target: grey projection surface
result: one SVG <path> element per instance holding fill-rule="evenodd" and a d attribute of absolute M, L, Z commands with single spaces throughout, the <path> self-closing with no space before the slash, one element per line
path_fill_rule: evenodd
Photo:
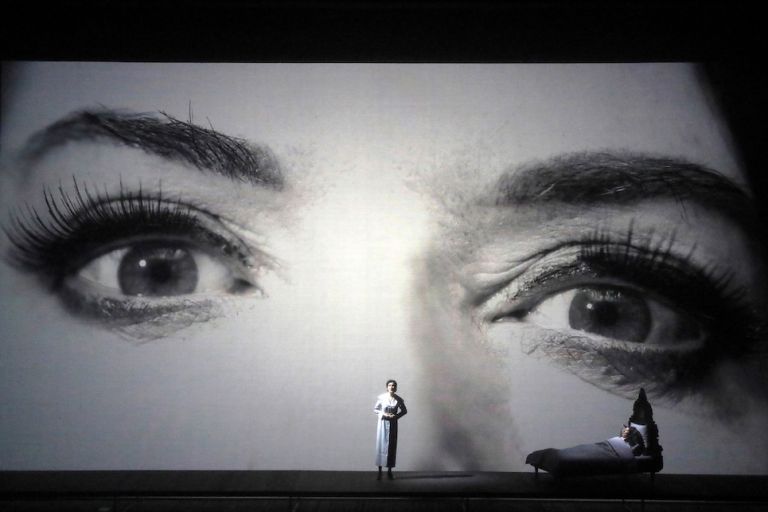
<path fill-rule="evenodd" d="M 373 404 L 388 378 L 396 378 L 410 411 L 400 426 L 398 461 L 402 469 L 522 470 L 525 453 L 548 446 L 562 447 L 612 437 L 626 421 L 639 386 L 648 389 L 664 447 L 665 471 L 685 473 L 766 473 L 765 384 L 756 356 L 766 350 L 758 328 L 764 320 L 763 264 L 749 242 L 750 212 L 743 176 L 728 133 L 691 66 L 683 64 L 538 65 L 209 64 L 79 63 L 16 63 L 2 93 L 2 262 L 0 266 L 0 468 L 5 469 L 370 469 L 373 465 L 375 430 Z"/>

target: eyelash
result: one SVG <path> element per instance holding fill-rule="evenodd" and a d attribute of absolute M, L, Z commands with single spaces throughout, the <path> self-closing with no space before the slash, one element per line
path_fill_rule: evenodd
<path fill-rule="evenodd" d="M 64 280 L 82 267 L 85 263 L 122 245 L 134 238 L 151 236 L 176 237 L 194 241 L 247 268 L 255 267 L 255 259 L 248 247 L 231 232 L 226 236 L 205 226 L 204 218 L 209 218 L 208 223 L 222 223 L 218 216 L 177 199 L 172 200 L 163 197 L 162 192 L 147 194 L 141 188 L 136 192 L 127 191 L 121 184 L 119 192 L 114 196 L 103 193 L 94 195 L 85 187 L 81 187 L 74 178 L 74 191 L 71 196 L 60 186 L 57 197 L 46 188 L 43 193 L 49 220 L 44 220 L 37 210 L 27 204 L 25 213 L 12 216 L 10 226 L 4 229 L 11 243 L 9 257 L 10 263 L 24 271 L 37 274 L 52 291 L 59 290 Z M 219 231 L 228 231 L 222 225 Z"/>
<path fill-rule="evenodd" d="M 678 399 L 705 381 L 714 361 L 747 356 L 762 349 L 760 342 L 765 332 L 765 325 L 756 309 L 747 298 L 747 290 L 732 287 L 733 275 L 714 266 L 702 268 L 693 262 L 695 248 L 682 258 L 673 253 L 674 236 L 653 241 L 653 234 L 638 241 L 631 224 L 624 238 L 598 229 L 581 239 L 557 247 L 553 251 L 574 248 L 578 250 L 574 262 L 544 270 L 523 282 L 515 293 L 509 297 L 503 312 L 494 314 L 489 320 L 497 321 L 507 318 L 522 320 L 547 297 L 569 289 L 568 281 L 580 278 L 621 280 L 638 289 L 655 294 L 675 309 L 683 312 L 700 322 L 709 333 L 703 347 L 690 352 L 644 351 L 644 377 L 657 382 L 670 381 L 656 387 L 654 396 Z M 599 348 L 599 356 L 606 359 L 621 376 L 623 366 L 637 373 L 638 362 L 627 358 L 628 350 L 617 346 Z M 571 348 L 597 354 L 598 350 L 586 341 L 558 337 L 557 343 L 563 343 Z M 622 385 L 632 386 L 631 377 L 623 378 Z"/>
<path fill-rule="evenodd" d="M 683 258 L 676 256 L 672 251 L 674 236 L 653 246 L 650 238 L 640 243 L 635 242 L 631 227 L 627 237 L 619 240 L 609 233 L 596 232 L 568 246 L 578 248 L 579 252 L 574 263 L 545 271 L 523 284 L 515 299 L 519 299 L 535 289 L 574 275 L 597 278 L 625 278 L 649 289 L 656 291 L 674 303 L 698 301 L 697 308 L 699 320 L 711 320 L 714 315 L 707 316 L 700 313 L 701 307 L 706 305 L 703 311 L 712 311 L 714 303 L 721 305 L 725 303 L 738 305 L 732 309 L 743 309 L 746 290 L 731 290 L 732 273 L 718 271 L 717 267 L 701 268 L 692 263 L 693 250 Z M 685 287 L 669 286 L 670 280 Z M 695 294 L 686 291 L 695 290 Z"/>

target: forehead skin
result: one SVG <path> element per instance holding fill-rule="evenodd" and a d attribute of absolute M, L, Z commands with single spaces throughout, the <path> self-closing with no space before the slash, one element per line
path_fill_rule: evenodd
<path fill-rule="evenodd" d="M 335 172 L 355 166 L 355 173 L 391 174 L 405 168 L 430 168 L 458 155 L 475 163 L 484 176 L 514 164 L 566 152 L 623 149 L 685 158 L 714 169 L 738 181 L 743 181 L 722 126 L 699 82 L 693 66 L 679 64 L 501 65 L 350 65 L 316 64 L 258 65 L 212 64 L 47 63 L 14 65 L 13 82 L 4 86 L 1 139 L 3 150 L 18 148 L 30 134 L 73 110 L 102 105 L 139 111 L 161 110 L 173 116 L 217 129 L 227 134 L 270 144 L 278 153 L 289 148 L 310 148 L 321 166 L 313 172 Z"/>

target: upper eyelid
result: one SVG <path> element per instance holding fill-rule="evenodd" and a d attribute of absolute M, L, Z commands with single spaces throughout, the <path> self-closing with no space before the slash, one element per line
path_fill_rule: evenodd
<path fill-rule="evenodd" d="M 78 210 L 88 207 L 98 209 L 102 207 L 108 207 L 112 204 L 120 204 L 129 199 L 139 201 L 149 201 L 166 204 L 170 204 L 212 218 L 228 227 L 233 227 L 240 231 L 250 234 L 255 234 L 251 228 L 231 217 L 219 212 L 215 212 L 200 202 L 187 196 L 168 193 L 163 191 L 161 182 L 155 187 L 149 189 L 145 188 L 140 184 L 136 190 L 129 190 L 120 179 L 118 190 L 113 193 L 99 192 L 93 197 L 85 184 L 82 189 L 76 178 L 72 176 L 73 188 L 79 206 Z M 52 192 L 43 190 L 47 209 L 50 211 L 49 199 L 54 200 Z M 70 200 L 60 185 L 57 190 L 61 199 Z M 68 208 L 71 214 L 73 209 Z"/>
<path fill-rule="evenodd" d="M 639 243 L 633 241 L 632 224 L 629 229 L 623 238 L 597 231 L 585 238 L 552 245 L 542 250 L 546 253 L 513 279 L 498 283 L 494 294 L 477 301 L 480 306 L 480 316 L 487 320 L 489 316 L 493 317 L 495 308 L 487 308 L 489 302 L 512 301 L 528 294 L 533 297 L 534 291 L 544 285 L 545 281 L 557 280 L 575 283 L 573 276 L 577 276 L 578 281 L 584 282 L 588 279 L 607 278 L 626 280 L 626 286 L 641 289 L 650 283 L 637 283 L 643 277 L 639 270 L 652 264 L 658 271 L 675 272 L 688 275 L 691 286 L 705 287 L 729 299 L 740 300 L 742 289 L 738 287 L 728 294 L 732 271 L 719 269 L 716 265 L 704 266 L 693 262 L 695 247 L 682 254 L 673 254 L 674 237 L 657 239 L 655 243 L 649 238 Z M 597 263 L 617 258 L 624 261 L 612 261 L 612 275 L 587 275 L 591 269 L 584 265 L 590 257 Z M 554 293 L 555 289 L 564 290 L 567 286 L 554 286 L 549 292 Z M 671 304 L 675 299 L 669 298 L 665 301 Z M 507 298 L 493 299 L 501 294 Z M 589 257 L 588 251 L 597 251 Z M 531 298 L 524 303 L 530 303 L 535 299 Z M 621 275 L 615 272 L 623 268 Z M 663 297 L 664 293 L 658 290 L 658 294 Z M 569 254 L 563 255 L 563 250 Z"/>
<path fill-rule="evenodd" d="M 178 198 L 166 199 L 158 195 L 128 192 L 122 189 L 118 196 L 100 195 L 93 196 L 81 190 L 75 180 L 75 198 L 69 197 L 63 189 L 59 189 L 60 204 L 49 191 L 45 193 L 46 208 L 50 217 L 44 220 L 32 207 L 28 207 L 26 218 L 13 217 L 10 226 L 3 226 L 11 244 L 7 257 L 13 263 L 28 270 L 42 272 L 51 276 L 64 273 L 62 258 L 67 255 L 54 254 L 55 261 L 50 261 L 47 254 L 52 243 L 63 243 L 65 248 L 74 245 L 68 252 L 83 254 L 100 246 L 102 253 L 109 249 L 103 240 L 91 240 L 88 234 L 83 235 L 81 231 L 84 226 L 92 230 L 95 226 L 110 227 L 117 219 L 126 220 L 136 214 L 158 220 L 154 215 L 173 216 L 186 222 L 189 226 L 214 222 L 218 227 L 212 230 L 205 227 L 205 232 L 221 241 L 222 236 L 227 240 L 226 247 L 235 247 L 241 261 L 249 261 L 257 257 L 263 265 L 270 261 L 266 254 L 245 242 L 240 235 L 227 225 L 230 221 L 215 214 Z M 170 226 L 145 227 L 134 222 L 130 228 L 137 231 L 137 235 L 149 234 L 154 230 L 159 232 Z M 130 234 L 114 232 L 114 242 Z M 79 245 L 76 238 L 86 236 L 83 245 Z M 96 257 L 95 253 L 80 258 Z"/>
<path fill-rule="evenodd" d="M 464 302 L 471 306 L 478 306 L 491 298 L 491 297 L 515 282 L 520 283 L 520 278 L 525 276 L 530 272 L 530 268 L 548 262 L 553 255 L 558 255 L 562 258 L 562 252 L 569 250 L 575 252 L 579 251 L 585 244 L 582 239 L 561 241 L 547 245 L 526 256 L 515 261 L 514 268 L 506 265 L 497 265 L 501 268 L 488 271 L 464 268 L 462 274 L 466 276 L 462 282 L 468 296 Z M 592 244 L 598 243 L 593 241 L 587 243 Z"/>
<path fill-rule="evenodd" d="M 538 248 L 534 251 L 514 260 L 515 266 L 532 266 L 556 254 L 565 251 L 582 251 L 586 248 L 622 247 L 628 256 L 635 254 L 655 255 L 665 261 L 669 261 L 682 265 L 689 263 L 694 266 L 705 270 L 717 265 L 714 261 L 709 262 L 701 261 L 694 263 L 700 253 L 704 252 L 697 243 L 688 243 L 685 250 L 679 247 L 682 243 L 675 229 L 666 233 L 657 231 L 652 227 L 648 229 L 638 229 L 636 220 L 631 218 L 626 229 L 606 229 L 599 227 L 575 236 L 559 236 L 560 239 Z M 465 266 L 462 273 L 470 277 L 467 282 L 471 284 L 471 276 L 488 275 L 497 275 L 496 280 L 502 280 L 512 269 L 504 264 L 495 264 L 500 269 L 483 272 L 476 270 L 477 262 Z M 524 274 L 523 269 L 515 274 Z"/>

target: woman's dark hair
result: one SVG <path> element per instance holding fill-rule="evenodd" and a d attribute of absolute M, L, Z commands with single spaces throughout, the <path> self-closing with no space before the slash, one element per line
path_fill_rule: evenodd
<path fill-rule="evenodd" d="M 397 387 L 397 381 L 393 379 L 391 379 L 387 381 L 385 387 L 388 387 L 390 383 L 394 383 L 395 387 Z"/>

